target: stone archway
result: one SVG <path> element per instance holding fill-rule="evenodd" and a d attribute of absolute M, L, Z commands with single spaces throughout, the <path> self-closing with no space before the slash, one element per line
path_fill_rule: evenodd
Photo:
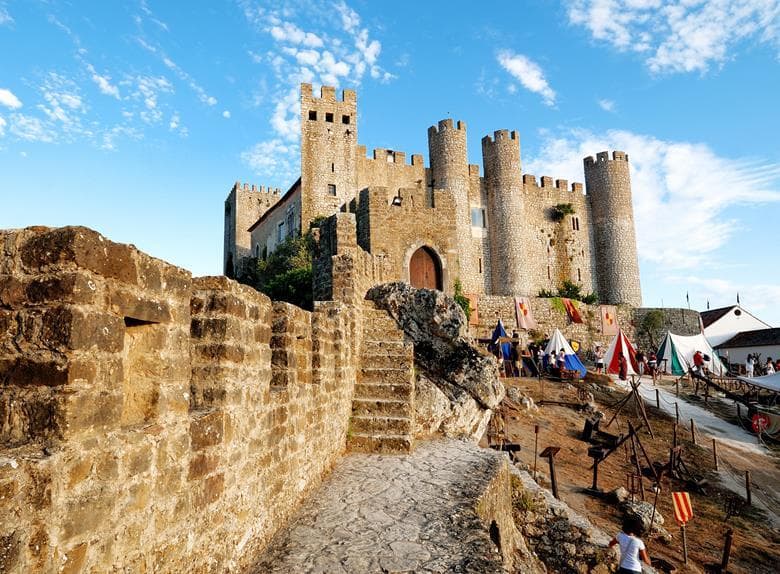
<path fill-rule="evenodd" d="M 441 261 L 436 253 L 429 247 L 423 246 L 415 251 L 409 261 L 409 282 L 413 287 L 443 290 L 442 271 Z"/>

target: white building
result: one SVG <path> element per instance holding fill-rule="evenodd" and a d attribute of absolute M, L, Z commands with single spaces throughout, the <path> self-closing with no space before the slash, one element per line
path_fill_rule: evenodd
<path fill-rule="evenodd" d="M 748 354 L 759 354 L 759 364 L 763 365 L 768 357 L 776 361 L 780 356 L 780 328 L 769 328 L 743 332 L 737 334 L 733 337 L 714 347 L 720 356 L 728 359 L 731 364 L 744 365 L 746 358 Z"/>
<path fill-rule="evenodd" d="M 766 330 L 772 326 L 752 315 L 738 304 L 732 306 L 709 310 L 700 313 L 705 336 L 714 348 L 741 333 L 749 331 Z"/>

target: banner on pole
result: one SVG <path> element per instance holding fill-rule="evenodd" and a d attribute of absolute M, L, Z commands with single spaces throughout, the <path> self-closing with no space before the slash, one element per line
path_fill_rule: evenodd
<path fill-rule="evenodd" d="M 515 297 L 515 309 L 518 328 L 526 330 L 535 329 L 538 327 L 531 311 L 529 297 Z"/>
<path fill-rule="evenodd" d="M 602 326 L 602 334 L 606 336 L 612 336 L 617 335 L 618 331 L 617 312 L 616 306 L 612 305 L 601 305 L 600 307 Z"/>
<path fill-rule="evenodd" d="M 687 492 L 673 492 L 672 495 L 674 507 L 674 513 L 675 519 L 680 526 L 684 526 L 693 516 L 693 512 L 689 495 Z"/>

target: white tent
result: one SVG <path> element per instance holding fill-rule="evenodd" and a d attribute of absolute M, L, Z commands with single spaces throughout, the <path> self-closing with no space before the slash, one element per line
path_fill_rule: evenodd
<path fill-rule="evenodd" d="M 688 336 L 676 335 L 668 331 L 663 340 L 658 350 L 657 357 L 659 368 L 675 375 L 684 375 L 693 364 L 693 356 L 697 350 L 710 357 L 710 361 L 705 361 L 705 365 L 710 372 L 719 376 L 725 376 L 728 372 L 703 334 Z"/>
<path fill-rule="evenodd" d="M 774 374 L 757 377 L 738 377 L 739 379 L 749 383 L 768 390 L 780 392 L 780 372 Z"/>
<path fill-rule="evenodd" d="M 556 329 L 551 337 L 545 350 L 545 356 L 554 357 L 563 348 L 565 357 L 565 363 L 566 369 L 579 371 L 580 377 L 584 377 L 587 371 L 577 355 L 559 329 Z"/>

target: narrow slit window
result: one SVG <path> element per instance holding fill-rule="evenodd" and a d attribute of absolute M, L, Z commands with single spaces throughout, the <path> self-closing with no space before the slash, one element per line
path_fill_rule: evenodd
<path fill-rule="evenodd" d="M 578 267 L 577 272 L 578 278 L 578 282 L 581 282 L 582 280 L 581 270 Z"/>
<path fill-rule="evenodd" d="M 548 280 L 551 279 L 551 272 L 549 264 L 547 267 L 547 272 Z"/>
<path fill-rule="evenodd" d="M 331 163 L 331 172 L 334 173 L 335 173 L 335 163 Z"/>
<path fill-rule="evenodd" d="M 480 258 L 478 259 L 478 263 L 479 273 L 482 274 L 483 272 L 483 265 L 482 258 Z"/>

